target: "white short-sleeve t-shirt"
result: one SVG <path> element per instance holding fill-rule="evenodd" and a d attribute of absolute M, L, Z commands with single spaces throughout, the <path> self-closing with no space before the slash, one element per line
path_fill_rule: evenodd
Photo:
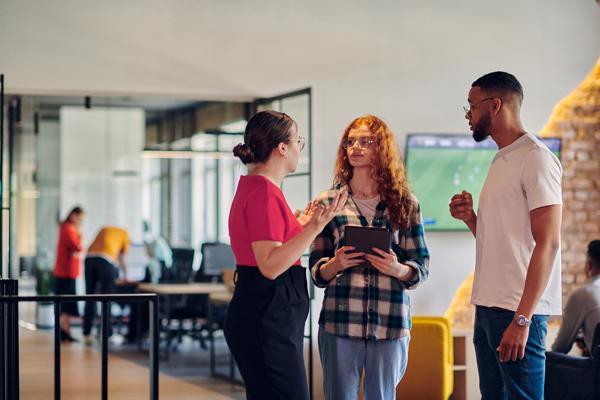
<path fill-rule="evenodd" d="M 480 196 L 477 214 L 476 243 L 476 269 L 471 300 L 472 304 L 490 307 L 498 307 L 515 311 L 520 303 L 524 287 L 528 267 L 535 244 L 531 231 L 530 218 L 530 211 L 543 206 L 562 204 L 561 182 L 562 168 L 558 159 L 545 145 L 532 135 L 526 134 L 508 146 L 498 151 L 491 165 Z M 555 315 L 561 314 L 561 273 L 559 248 L 554 264 L 550 279 L 545 291 L 534 313 L 538 314 Z"/>

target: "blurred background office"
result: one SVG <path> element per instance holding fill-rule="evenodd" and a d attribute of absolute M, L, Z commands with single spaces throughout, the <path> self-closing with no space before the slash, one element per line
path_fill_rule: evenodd
<path fill-rule="evenodd" d="M 227 216 L 237 180 L 246 171 L 230 151 L 242 138 L 246 122 L 255 111 L 270 108 L 288 113 L 298 122 L 300 134 L 309 138 L 297 172 L 286 179 L 282 187 L 293 209 L 302 209 L 308 200 L 331 185 L 335 152 L 345 123 L 357 115 L 372 113 L 382 117 L 395 133 L 401 152 L 408 151 L 408 172 L 429 207 L 430 221 L 440 221 L 435 204 L 447 201 L 438 189 L 453 185 L 455 174 L 445 174 L 443 183 L 414 176 L 433 158 L 419 159 L 420 144 L 431 143 L 435 160 L 441 163 L 446 146 L 439 135 L 450 135 L 457 143 L 469 133 L 462 109 L 472 80 L 488 71 L 505 70 L 516 75 L 526 90 L 522 116 L 529 132 L 560 140 L 558 151 L 565 169 L 563 237 L 563 291 L 565 296 L 584 283 L 582 246 L 599 235 L 598 134 L 600 102 L 600 8 L 595 0 L 474 1 L 366 2 L 199 1 L 89 2 L 58 0 L 53 2 L 4 0 L 0 2 L 0 74 L 4 74 L 2 277 L 20 277 L 21 293 L 50 294 L 50 280 L 57 253 L 58 223 L 76 203 L 87 211 L 80 232 L 85 250 L 103 225 L 121 226 L 128 232 L 132 244 L 126 260 L 132 281 L 143 281 L 149 268 L 150 284 L 175 283 L 229 284 L 227 271 L 233 267 L 228 245 Z M 192 382 L 191 391 L 203 389 L 205 398 L 243 398 L 243 391 L 227 381 L 210 379 L 207 295 L 170 295 L 170 309 L 161 308 L 163 373 Z M 443 317 L 474 265 L 475 244 L 469 232 L 433 223 L 426 227 L 431 260 L 429 281 L 411 295 L 414 314 Z M 478 398 L 466 315 L 463 327 L 453 326 L 455 348 L 454 383 L 463 382 L 464 398 Z M 322 292 L 314 290 L 306 333 L 305 357 L 315 399 L 321 399 L 321 376 L 315 337 Z M 25 323 L 40 330 L 52 326 L 52 308 L 41 306 Z M 126 335 L 131 306 L 114 306 L 115 332 Z M 137 344 L 111 349 L 112 354 L 145 365 Z M 229 377 L 230 363 L 221 340 L 216 347 L 217 369 Z M 469 155 L 487 160 L 486 149 L 464 147 Z M 80 320 L 73 319 L 74 336 L 80 335 Z M 76 282 L 78 294 L 86 291 L 81 277 Z M 33 359 L 22 363 L 23 371 L 31 370 Z M 450 171 L 451 164 L 436 164 L 437 169 Z M 160 242 L 150 256 L 146 250 Z"/>

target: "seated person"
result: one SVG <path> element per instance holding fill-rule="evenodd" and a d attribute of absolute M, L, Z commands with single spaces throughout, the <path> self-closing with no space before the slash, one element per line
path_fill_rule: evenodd
<path fill-rule="evenodd" d="M 573 344 L 577 339 L 580 329 L 585 347 L 584 354 L 588 354 L 591 347 L 595 328 L 600 321 L 600 240 L 594 240 L 589 243 L 587 253 L 585 268 L 585 272 L 589 282 L 573 291 L 568 300 L 565 308 L 563 312 L 563 320 L 557 337 L 552 346 L 552 351 L 556 352 L 565 353 L 569 352 Z"/>
<path fill-rule="evenodd" d="M 162 276 L 162 269 L 169 270 L 173 263 L 173 257 L 171 249 L 164 238 L 159 235 L 155 236 L 151 232 L 149 222 L 143 221 L 144 237 L 144 241 L 147 254 L 150 260 L 148 267 L 148 276 L 143 280 L 147 282 L 158 283 Z"/>
<path fill-rule="evenodd" d="M 160 236 L 154 236 L 151 232 L 149 222 L 143 221 L 144 240 L 145 250 L 148 257 L 148 264 L 143 282 L 150 283 L 158 283 L 166 278 L 163 274 L 163 270 L 168 271 L 171 267 L 173 263 L 172 251 L 165 239 Z M 125 339 L 129 343 L 135 342 L 142 338 L 148 332 L 149 326 L 149 305 L 145 302 L 132 302 L 130 305 L 130 316 L 128 324 L 128 332 Z"/>

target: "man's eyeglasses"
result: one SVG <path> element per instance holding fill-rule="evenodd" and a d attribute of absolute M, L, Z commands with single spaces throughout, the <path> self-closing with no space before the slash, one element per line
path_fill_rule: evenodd
<path fill-rule="evenodd" d="M 374 140 L 370 138 L 366 137 L 362 137 L 357 139 L 351 138 L 347 138 L 343 143 L 343 147 L 344 149 L 348 149 L 354 147 L 355 144 L 358 144 L 360 148 L 363 148 L 368 149 L 374 142 Z"/>
<path fill-rule="evenodd" d="M 468 104 L 470 105 L 462 106 L 462 107 L 466 115 L 470 115 L 472 105 Z M 486 101 L 495 99 L 495 97 L 487 97 L 489 98 L 485 98 L 478 102 L 478 104 L 480 104 Z"/>

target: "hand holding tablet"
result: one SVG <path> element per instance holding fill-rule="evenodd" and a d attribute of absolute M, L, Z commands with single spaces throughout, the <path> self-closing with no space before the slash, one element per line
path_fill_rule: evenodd
<path fill-rule="evenodd" d="M 346 244 L 365 254 L 363 262 L 355 264 L 377 269 L 380 273 L 397 278 L 402 281 L 409 281 L 414 277 L 415 273 L 413 268 L 399 261 L 396 254 L 391 249 L 391 234 L 387 229 L 381 228 L 350 226 L 345 226 L 345 236 Z"/>
<path fill-rule="evenodd" d="M 386 228 L 380 228 L 356 226 L 345 226 L 345 245 L 351 247 L 356 251 L 367 255 L 365 260 L 358 265 L 365 267 L 374 267 L 368 259 L 368 255 L 377 254 L 373 249 L 378 249 L 386 253 L 390 253 L 391 243 L 391 234 Z"/>

